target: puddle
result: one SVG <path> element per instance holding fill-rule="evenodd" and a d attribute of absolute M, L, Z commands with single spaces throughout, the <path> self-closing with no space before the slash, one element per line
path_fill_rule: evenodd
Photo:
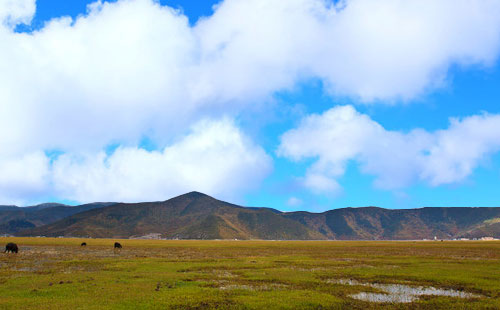
<path fill-rule="evenodd" d="M 221 278 L 234 278 L 238 276 L 228 271 L 225 271 L 215 270 L 212 272 L 216 277 Z"/>
<path fill-rule="evenodd" d="M 350 297 L 356 299 L 369 302 L 388 303 L 410 303 L 418 299 L 418 297 L 411 295 L 386 294 L 376 293 L 361 292 L 361 293 L 350 295 Z"/>
<path fill-rule="evenodd" d="M 256 290 L 256 288 L 252 286 L 248 285 L 225 285 L 227 286 L 223 286 L 219 287 L 219 289 L 224 290 Z"/>
<path fill-rule="evenodd" d="M 289 285 L 273 283 L 272 284 L 256 285 L 240 285 L 232 284 L 220 286 L 219 289 L 224 290 L 240 290 L 261 291 L 269 291 L 273 290 L 286 289 Z"/>
<path fill-rule="evenodd" d="M 443 296 L 461 298 L 474 298 L 483 297 L 479 295 L 451 289 L 441 289 L 433 287 L 413 286 L 398 284 L 365 283 L 350 279 L 340 279 L 336 280 L 328 280 L 327 283 L 331 283 L 338 284 L 356 286 L 362 286 L 374 288 L 385 293 L 379 293 L 363 292 L 351 295 L 350 297 L 360 300 L 371 302 L 407 303 L 410 303 L 419 299 L 417 298 L 425 295 L 430 296 Z"/>
<path fill-rule="evenodd" d="M 303 267 L 293 267 L 294 266 L 290 267 L 290 269 L 298 271 L 306 272 L 310 272 L 323 271 L 328 270 L 327 268 L 323 267 L 313 267 L 309 268 Z M 334 266 L 329 268 L 332 269 L 339 269 L 344 267 L 340 267 Z"/>

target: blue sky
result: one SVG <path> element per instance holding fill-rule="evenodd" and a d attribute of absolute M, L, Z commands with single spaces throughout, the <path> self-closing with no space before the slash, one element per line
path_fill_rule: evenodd
<path fill-rule="evenodd" d="M 223 0 L 213 16 L 215 1 L 168 1 L 132 0 L 102 4 L 88 16 L 87 0 L 64 1 L 38 0 L 33 20 L 6 25 L 0 41 L 14 50 L 16 44 L 27 49 L 10 62 L 24 63 L 3 76 L 13 84 L 4 100 L 6 119 L 31 124 L 4 134 L 5 149 L 14 141 L 13 152 L 0 153 L 0 166 L 10 171 L 0 181 L 0 203 L 32 204 L 49 200 L 74 204 L 98 200 L 125 201 L 163 200 L 193 189 L 244 205 L 270 207 L 286 211 L 299 210 L 320 211 L 344 207 L 377 206 L 388 208 L 410 208 L 428 206 L 500 206 L 497 197 L 500 181 L 500 95 L 500 19 L 494 15 L 499 6 L 479 7 L 477 19 L 447 0 L 437 4 L 410 2 L 401 9 L 422 27 L 432 25 L 443 38 L 436 43 L 435 33 L 423 29 L 383 33 L 402 20 L 392 15 L 375 35 L 365 26 L 364 10 L 395 12 L 388 1 L 370 2 L 362 0 L 347 1 L 346 9 L 322 6 L 323 19 L 333 18 L 331 24 L 310 14 L 310 4 L 322 1 L 293 0 L 286 9 L 270 0 L 265 14 L 258 11 L 263 1 Z M 283 42 L 253 34 L 260 28 L 272 30 Z M 71 16 L 72 22 L 48 27 L 46 23 L 61 16 Z M 11 8 L 0 8 L 0 18 L 15 16 Z M 166 6 L 181 9 L 181 13 L 165 13 Z M 133 36 L 136 41 L 120 42 L 121 36 Z M 457 118 L 456 127 L 450 126 L 450 118 Z M 260 18 L 250 19 L 253 9 Z M 334 18 L 325 13 L 338 10 Z M 293 12 L 289 18 L 280 11 Z M 376 14 L 370 15 L 378 26 Z M 73 24 L 79 15 L 81 24 Z"/>
<path fill-rule="evenodd" d="M 86 14 L 87 4 L 94 2 L 85 0 L 63 1 L 39 0 L 37 2 L 37 10 L 33 20 L 32 24 L 28 26 L 25 25 L 21 28 L 36 29 L 40 29 L 46 21 L 63 16 L 70 16 L 74 18 L 82 14 Z M 173 1 L 161 0 L 160 3 L 177 9 L 181 9 L 188 17 L 191 23 L 195 23 L 201 16 L 208 16 L 212 14 L 212 6 L 218 3 L 218 1 Z M 107 1 L 110 2 L 117 2 L 115 1 Z"/>

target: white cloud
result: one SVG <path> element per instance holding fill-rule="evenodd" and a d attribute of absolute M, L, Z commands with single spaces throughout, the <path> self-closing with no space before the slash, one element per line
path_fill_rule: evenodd
<path fill-rule="evenodd" d="M 493 0 L 480 1 L 460 0 L 354 0 L 345 2 L 347 6 L 322 26 L 325 47 L 321 50 L 315 68 L 333 90 L 343 94 L 358 96 L 364 101 L 401 99 L 405 100 L 412 99 L 426 90 L 441 86 L 446 82 L 448 69 L 454 64 L 464 66 L 475 64 L 487 66 L 497 59 L 500 40 L 500 2 Z"/>
<path fill-rule="evenodd" d="M 426 164 L 421 176 L 428 180 L 432 185 L 436 185 L 450 183 L 463 179 L 470 175 L 480 162 L 485 160 L 492 155 L 500 151 L 500 115 L 496 114 L 483 114 L 461 119 L 451 119 L 450 127 L 446 130 L 437 131 L 435 134 L 435 143 L 428 148 L 428 154 Z"/>
<path fill-rule="evenodd" d="M 215 12 L 192 27 L 182 13 L 151 0 L 123 0 L 115 3 L 94 3 L 87 14 L 73 20 L 67 17 L 53 20 L 40 30 L 30 34 L 13 33 L 8 27 L 0 31 L 0 69 L 0 91 L 2 98 L 0 109 L 0 149 L 12 152 L 30 152 L 42 149 L 79 150 L 86 148 L 100 149 L 111 141 L 134 144 L 146 134 L 164 144 L 194 119 L 221 112 L 237 113 L 280 90 L 293 88 L 300 81 L 319 77 L 336 93 L 357 97 L 367 101 L 379 99 L 412 98 L 429 87 L 441 83 L 450 65 L 491 64 L 498 55 L 500 32 L 500 1 L 435 0 L 350 0 L 341 7 L 322 0 L 227 0 L 221 3 Z M 33 1 L 3 2 L 3 16 L 15 16 L 14 22 L 30 21 Z"/>
<path fill-rule="evenodd" d="M 314 192 L 320 194 L 328 194 L 332 196 L 335 196 L 341 193 L 342 189 L 338 182 L 336 180 L 321 173 L 319 169 L 315 168 L 308 171 L 303 181 L 304 186 L 310 189 Z"/>
<path fill-rule="evenodd" d="M 302 206 L 303 202 L 302 200 L 296 197 L 290 197 L 287 201 L 287 205 L 293 207 L 295 207 Z"/>
<path fill-rule="evenodd" d="M 42 149 L 59 149 L 64 151 L 97 150 L 112 142 L 136 144 L 142 136 L 151 132 L 159 136 L 174 130 L 192 112 L 184 85 L 188 64 L 192 62 L 193 44 L 187 18 L 172 10 L 147 0 L 134 0 L 108 4 L 94 5 L 88 16 L 78 18 L 74 23 L 68 18 L 53 20 L 39 31 L 32 34 L 7 33 L 1 36 L 2 46 L 9 46 L 0 52 L 0 67 L 5 68 L 0 75 L 0 92 L 2 96 L 0 119 L 2 133 L 8 127 L 8 134 L 0 140 L 0 148 L 12 152 L 23 152 Z"/>
<path fill-rule="evenodd" d="M 331 94 L 351 96 L 368 102 L 380 100 L 411 99 L 431 88 L 441 85 L 446 78 L 449 66 L 491 65 L 498 57 L 500 30 L 500 2 L 493 0 L 476 1 L 464 0 L 351 0 L 335 5 L 325 0 L 226 0 L 220 3 L 212 16 L 207 17 L 191 27 L 182 13 L 152 0 L 121 0 L 113 3 L 97 2 L 89 6 L 87 13 L 74 20 L 67 17 L 52 20 L 39 30 L 32 33 L 16 33 L 13 29 L 16 24 L 30 22 L 35 12 L 34 0 L 0 0 L 0 157 L 4 165 L 14 158 L 23 158 L 56 150 L 66 154 L 60 158 L 75 158 L 87 153 L 84 163 L 98 163 L 103 161 L 102 152 L 109 145 L 123 145 L 120 151 L 129 150 L 135 160 L 142 151 L 131 152 L 145 136 L 162 150 L 198 120 L 222 114 L 236 117 L 241 113 L 251 113 L 252 106 L 262 104 L 277 91 L 292 90 L 298 83 L 314 78 L 322 79 Z M 308 181 L 330 190 L 339 186 L 313 171 Z M 329 163 L 318 162 L 318 172 L 325 165 L 329 176 L 336 176 L 343 169 Z M 142 156 L 149 159 L 139 161 L 146 171 L 159 155 L 153 152 Z M 84 197 L 68 190 L 61 198 Z M 201 187 L 212 188 L 209 181 Z M 366 165 L 368 171 L 379 169 Z"/>
<path fill-rule="evenodd" d="M 44 196 L 47 190 L 51 187 L 47 182 L 49 173 L 49 160 L 43 152 L 36 152 L 19 157 L 0 157 L 0 204 L 4 204 L 21 203 L 25 202 L 27 197 Z"/>
<path fill-rule="evenodd" d="M 461 119 L 451 119 L 450 128 L 433 132 L 417 129 L 406 133 L 387 130 L 368 116 L 358 112 L 351 106 L 338 106 L 320 115 L 307 116 L 298 127 L 287 132 L 282 136 L 278 154 L 296 161 L 306 158 L 317 158 L 315 162 L 308 170 L 303 184 L 314 191 L 332 193 L 338 191 L 337 179 L 343 175 L 349 161 L 355 161 L 359 166 L 361 172 L 376 176 L 375 185 L 380 188 L 391 189 L 403 188 L 417 182 L 426 182 L 434 186 L 459 182 L 468 177 L 481 162 L 500 150 L 500 115 L 487 114 L 477 115 Z"/>
<path fill-rule="evenodd" d="M 11 29 L 20 24 L 30 24 L 33 16 L 34 16 L 36 8 L 35 0 L 0 0 L 0 23 L 7 27 Z"/>
<path fill-rule="evenodd" d="M 269 156 L 259 147 L 254 144 L 228 119 L 220 121 L 202 121 L 196 124 L 187 136 L 160 151 L 150 151 L 133 147 L 121 147 L 108 156 L 103 152 L 97 154 L 64 154 L 58 157 L 51 163 L 45 154 L 33 154 L 28 157 L 13 161 L 2 161 L 0 181 L 0 200 L 21 201 L 27 202 L 41 194 L 54 195 L 81 202 L 104 201 L 124 201 L 129 202 L 161 200 L 190 191 L 196 190 L 222 198 L 239 200 L 241 193 L 256 186 L 272 170 L 272 162 Z"/>
<path fill-rule="evenodd" d="M 441 86 L 446 82 L 449 66 L 489 65 L 497 59 L 500 41 L 500 2 L 493 0 L 478 1 L 458 0 L 349 0 L 333 5 L 331 1 L 317 0 L 291 0 L 287 1 L 271 0 L 225 0 L 218 8 L 215 14 L 199 23 L 195 29 L 201 43 L 200 48 L 203 64 L 201 75 L 208 92 L 223 99 L 238 98 L 238 94 L 264 94 L 293 86 L 298 80 L 320 77 L 334 94 L 348 95 L 366 101 L 404 99 L 412 99 L 429 89 Z M 213 72 L 218 73 L 219 79 L 213 79 Z"/>

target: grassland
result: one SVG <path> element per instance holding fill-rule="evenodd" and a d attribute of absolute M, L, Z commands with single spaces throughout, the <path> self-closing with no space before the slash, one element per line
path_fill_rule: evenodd
<path fill-rule="evenodd" d="M 242 309 L 500 309 L 500 242 L 383 242 L 299 241 L 295 242 L 251 241 L 186 241 L 118 240 L 123 246 L 122 250 L 114 250 L 112 246 L 116 240 L 93 239 L 7 238 L 0 238 L 0 245 L 15 241 L 20 247 L 20 254 L 0 254 L 0 309 Z M 411 303 L 372 303 L 351 298 L 359 292 L 377 292 L 377 288 L 337 283 L 339 279 L 352 279 L 362 283 L 400 284 L 451 289 L 476 294 L 474 298 L 462 298 L 438 296 L 424 296 Z M 79 247 L 82 241 L 87 242 L 88 247 Z"/>

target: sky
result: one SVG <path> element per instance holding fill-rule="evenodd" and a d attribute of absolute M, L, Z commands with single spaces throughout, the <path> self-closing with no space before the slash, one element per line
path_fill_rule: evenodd
<path fill-rule="evenodd" d="M 425 207 L 499 207 L 500 173 L 500 2 L 463 0 L 225 0 L 221 1 L 141 0 L 94 1 L 90 0 L 0 0 L 0 204 L 30 205 L 50 201 L 75 204 L 99 201 L 161 201 L 196 190 L 233 203 L 292 211 L 301 210 L 320 212 L 335 208 L 373 206 L 395 209 Z"/>

